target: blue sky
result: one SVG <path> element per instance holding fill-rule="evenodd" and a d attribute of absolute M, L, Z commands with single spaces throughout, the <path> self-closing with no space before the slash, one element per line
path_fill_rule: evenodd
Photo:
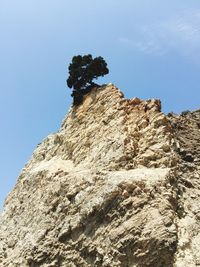
<path fill-rule="evenodd" d="M 177 113 L 187 109 L 193 110 L 200 108 L 200 93 L 199 89 L 200 79 L 200 2 L 191 0 L 173 0 L 168 1 L 152 0 L 100 0 L 57 0 L 0 0 L 0 75 L 0 119 L 1 123 L 0 140 L 0 208 L 9 191 L 13 188 L 20 171 L 28 160 L 37 144 L 50 133 L 56 132 L 71 103 L 70 91 L 66 86 L 67 68 L 73 55 L 90 53 L 95 56 L 103 56 L 107 62 L 111 73 L 99 82 L 103 83 L 112 82 L 124 92 L 126 97 L 131 98 L 136 96 L 144 99 L 151 98 L 161 98 L 164 113 L 172 111 Z"/>

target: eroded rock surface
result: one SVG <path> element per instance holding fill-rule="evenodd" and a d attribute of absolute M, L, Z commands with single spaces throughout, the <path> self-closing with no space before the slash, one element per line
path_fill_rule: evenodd
<path fill-rule="evenodd" d="M 200 262 L 199 249 L 200 245 L 199 202 L 200 191 L 199 176 L 200 172 L 199 167 L 199 111 L 181 116 L 165 116 L 161 111 L 161 105 L 159 100 L 151 100 L 143 101 L 137 98 L 126 100 L 121 92 L 111 84 L 93 90 L 85 97 L 82 105 L 71 108 L 58 133 L 50 135 L 38 146 L 29 162 L 23 169 L 16 185 L 5 201 L 4 211 L 0 218 L 0 266 L 11 267 L 43 266 L 47 267 L 60 266 L 119 266 L 126 267 L 133 266 L 141 267 L 150 266 L 167 267 L 198 266 Z M 192 130 L 188 131 L 188 123 Z"/>
<path fill-rule="evenodd" d="M 179 194 L 178 207 L 177 230 L 178 228 L 178 243 L 177 252 L 175 258 L 175 267 L 194 266 L 200 266 L 200 110 L 189 112 L 179 116 L 172 115 L 170 118 L 176 142 L 176 150 L 181 159 L 177 167 L 177 178 Z"/>

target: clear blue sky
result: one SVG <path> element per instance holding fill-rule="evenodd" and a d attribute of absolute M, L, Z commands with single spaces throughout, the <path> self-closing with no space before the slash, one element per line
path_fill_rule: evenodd
<path fill-rule="evenodd" d="M 20 171 L 28 160 L 37 144 L 50 133 L 57 131 L 63 118 L 67 111 L 71 102 L 70 91 L 66 86 L 67 68 L 73 55 L 90 53 L 96 56 L 103 56 L 107 62 L 111 73 L 100 81 L 104 83 L 111 82 L 118 86 L 125 94 L 129 98 L 136 96 L 144 99 L 149 98 L 158 98 L 162 100 L 164 112 L 178 112 L 188 109 L 192 110 L 200 108 L 200 0 L 171 0 L 167 1 L 153 0 L 72 0 L 0 0 L 0 7 L 0 97 L 0 119 L 1 123 L 0 144 L 0 207 L 7 194 L 13 187 Z"/>

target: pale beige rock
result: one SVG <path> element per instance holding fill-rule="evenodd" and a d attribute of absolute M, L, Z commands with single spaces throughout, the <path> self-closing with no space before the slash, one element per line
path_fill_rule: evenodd
<path fill-rule="evenodd" d="M 159 100 L 148 100 L 144 101 L 137 98 L 130 100 L 124 99 L 123 95 L 112 83 L 99 88 L 95 88 L 85 96 L 82 105 L 71 108 L 60 129 L 56 134 L 49 135 L 35 150 L 32 157 L 22 171 L 15 187 L 6 199 L 3 213 L 0 217 L 0 266 L 4 267 L 71 266 L 106 266 L 165 267 L 198 266 L 200 259 L 199 249 L 200 241 L 200 209 L 199 205 L 200 187 L 199 182 L 200 174 L 198 164 L 199 160 L 198 145 L 199 136 L 198 123 L 198 112 L 189 114 L 185 117 L 172 115 L 166 117 L 161 111 L 161 104 Z M 196 152 L 190 151 L 191 146 L 188 142 L 193 135 L 192 147 Z M 184 133 L 188 123 L 191 131 Z"/>
<path fill-rule="evenodd" d="M 179 199 L 178 203 L 179 209 L 179 217 L 177 217 L 178 237 L 178 242 L 177 251 L 175 255 L 175 267 L 181 267 L 186 266 L 191 267 L 200 265 L 200 194 L 200 141 L 200 110 L 190 112 L 184 115 L 178 116 L 173 115 L 170 117 L 171 123 L 176 140 L 176 149 L 182 160 L 179 165 L 178 176 Z"/>

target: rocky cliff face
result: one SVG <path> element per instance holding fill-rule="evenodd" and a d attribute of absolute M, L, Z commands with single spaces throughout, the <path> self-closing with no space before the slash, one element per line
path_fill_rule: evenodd
<path fill-rule="evenodd" d="M 200 265 L 200 207 L 199 203 L 200 191 L 200 169 L 199 165 L 200 155 L 200 112 L 198 111 L 179 116 L 172 114 L 165 116 L 161 111 L 161 105 L 159 100 L 151 100 L 143 101 L 137 98 L 126 100 L 120 91 L 114 85 L 110 84 L 93 90 L 85 97 L 82 105 L 71 108 L 58 133 L 48 136 L 35 150 L 31 159 L 23 169 L 16 185 L 5 201 L 4 211 L 0 218 L 0 266 L 6 267 L 69 266 L 136 266 L 169 267 L 196 266 Z"/>

